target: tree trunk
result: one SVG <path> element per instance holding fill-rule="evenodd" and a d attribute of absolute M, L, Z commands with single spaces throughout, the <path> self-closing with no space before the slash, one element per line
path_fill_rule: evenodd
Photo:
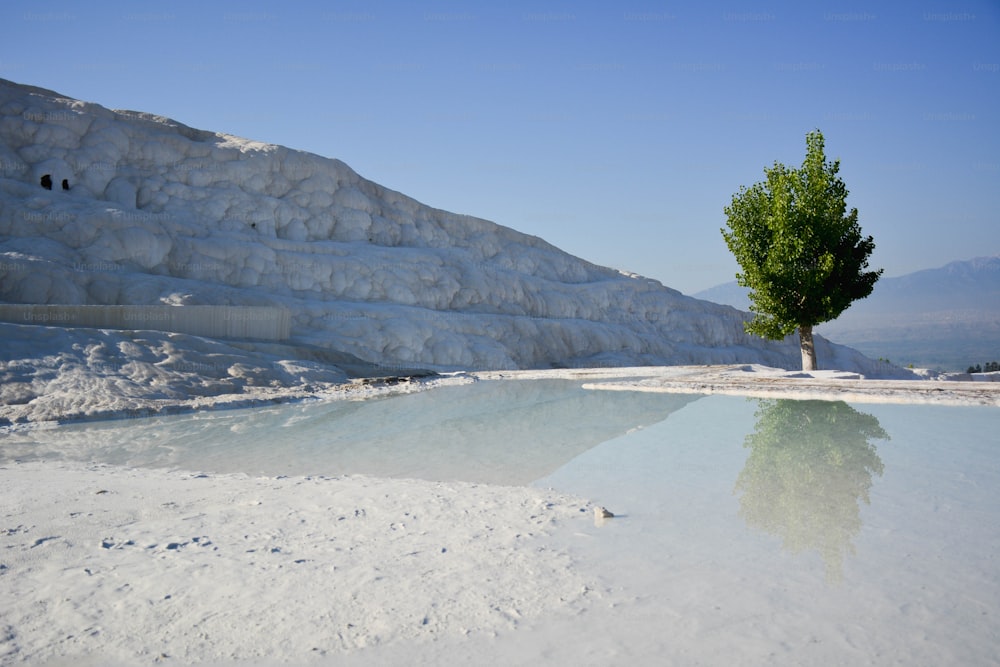
<path fill-rule="evenodd" d="M 817 370 L 817 365 L 812 330 L 812 326 L 803 325 L 799 327 L 800 346 L 802 361 L 802 371 L 812 371 Z"/>

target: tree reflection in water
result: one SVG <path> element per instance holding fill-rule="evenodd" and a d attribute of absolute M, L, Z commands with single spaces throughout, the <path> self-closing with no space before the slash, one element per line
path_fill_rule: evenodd
<path fill-rule="evenodd" d="M 747 436 L 744 443 L 750 454 L 735 486 L 734 493 L 740 493 L 740 515 L 748 525 L 781 538 L 784 548 L 795 554 L 814 548 L 823 557 L 828 581 L 840 581 L 845 553 L 854 554 L 852 540 L 861 529 L 860 500 L 868 504 L 873 475 L 882 475 L 883 465 L 872 440 L 889 440 L 889 436 L 874 416 L 857 411 L 842 401 L 760 400 L 754 432 Z"/>

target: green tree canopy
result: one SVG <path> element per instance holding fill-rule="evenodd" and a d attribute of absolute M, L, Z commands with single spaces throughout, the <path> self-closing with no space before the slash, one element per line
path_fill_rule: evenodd
<path fill-rule="evenodd" d="M 824 140 L 820 130 L 807 134 L 807 155 L 800 169 L 791 169 L 780 163 L 765 169 L 766 180 L 748 188 L 742 187 L 725 209 L 728 228 L 720 231 L 743 271 L 736 276 L 739 284 L 748 288 L 754 318 L 745 325 L 747 332 L 771 339 L 781 339 L 799 330 L 804 370 L 817 369 L 812 339 L 812 326 L 836 318 L 855 300 L 869 296 L 882 271 L 866 271 L 869 257 L 875 246 L 872 236 L 862 237 L 856 207 L 847 212 L 847 189 L 839 176 L 839 160 L 828 162 L 824 154 Z"/>

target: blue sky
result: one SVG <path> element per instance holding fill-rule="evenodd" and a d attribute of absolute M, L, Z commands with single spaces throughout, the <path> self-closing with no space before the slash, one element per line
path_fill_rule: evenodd
<path fill-rule="evenodd" d="M 1000 251 L 1000 2 L 647 2 L 253 2 L 47 2 L 4 2 L 0 8 L 0 76 L 112 107 L 153 112 L 202 128 L 273 142 L 343 160 L 362 175 L 439 208 L 483 217 L 537 236 L 590 261 L 644 274 L 689 293 L 731 280 L 738 268 L 722 240 L 723 208 L 740 186 L 759 181 L 771 163 L 801 164 L 808 130 L 823 130 L 828 158 L 837 158 L 863 231 L 876 239 L 872 263 L 890 276 Z"/>

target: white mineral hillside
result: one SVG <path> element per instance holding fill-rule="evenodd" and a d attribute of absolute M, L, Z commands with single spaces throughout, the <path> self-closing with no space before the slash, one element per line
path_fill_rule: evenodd
<path fill-rule="evenodd" d="M 435 209 L 363 178 L 338 160 L 218 133 L 197 130 L 149 113 L 114 111 L 41 89 L 0 80 L 0 303 L 4 303 L 2 338 L 35 340 L 41 324 L 89 326 L 96 338 L 100 329 L 168 329 L 156 317 L 96 326 L 77 319 L 82 308 L 66 308 L 50 316 L 14 307 L 21 304 L 257 307 L 249 313 L 273 312 L 286 318 L 285 350 L 324 348 L 388 368 L 485 369 L 753 362 L 787 368 L 800 364 L 795 340 L 772 344 L 742 333 L 743 312 L 685 296 L 652 280 L 587 263 L 541 240 L 485 220 Z M 823 366 L 874 374 L 888 371 L 855 351 L 819 340 L 817 347 Z M 173 337 L 160 359 L 180 359 L 189 338 Z M 8 364 L 31 365 L 8 354 L 0 359 Z M 81 350 L 83 332 L 77 328 L 73 350 Z"/>

